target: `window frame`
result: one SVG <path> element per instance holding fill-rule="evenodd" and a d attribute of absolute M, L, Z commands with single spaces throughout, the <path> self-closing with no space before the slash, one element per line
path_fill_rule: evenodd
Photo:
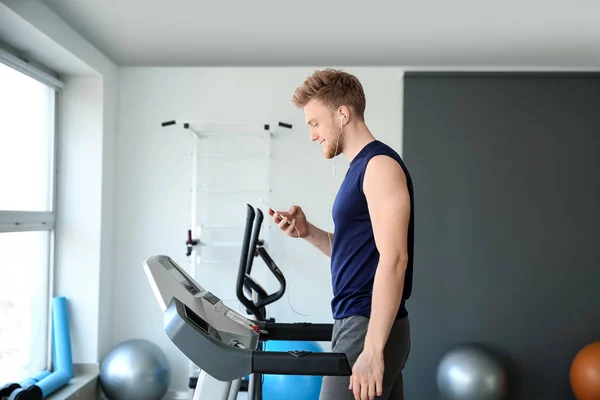
<path fill-rule="evenodd" d="M 46 288 L 47 292 L 46 305 L 46 314 L 44 323 L 45 335 L 45 368 L 50 370 L 53 362 L 52 349 L 52 313 L 51 306 L 54 295 L 56 240 L 57 185 L 58 179 L 59 151 L 59 122 L 60 92 L 64 88 L 64 84 L 58 77 L 57 73 L 29 58 L 22 55 L 4 43 L 0 41 L 0 63 L 14 69 L 47 86 L 54 91 L 53 134 L 50 165 L 51 177 L 49 184 L 51 206 L 49 211 L 26 211 L 0 210 L 0 233 L 32 231 L 48 231 L 47 276 Z"/>

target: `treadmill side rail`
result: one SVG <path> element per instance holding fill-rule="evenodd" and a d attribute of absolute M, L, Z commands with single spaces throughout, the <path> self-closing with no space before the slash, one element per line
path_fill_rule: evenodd
<path fill-rule="evenodd" d="M 279 352 L 271 352 L 253 351 L 253 361 L 252 372 L 260 374 L 301 375 L 332 376 L 351 376 L 351 369 L 346 356 L 344 353 L 325 353 L 301 351 Z"/>

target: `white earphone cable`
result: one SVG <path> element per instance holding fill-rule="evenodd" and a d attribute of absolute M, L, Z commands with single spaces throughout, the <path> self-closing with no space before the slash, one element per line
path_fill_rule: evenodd
<path fill-rule="evenodd" d="M 343 127 L 343 121 L 341 116 L 340 119 L 340 130 L 337 138 L 335 151 L 333 156 L 334 160 L 332 172 L 332 176 L 330 184 L 330 190 L 328 202 L 328 218 L 331 217 L 331 221 L 333 224 L 332 208 L 332 204 L 333 185 L 336 172 L 336 167 L 337 153 L 339 144 L 339 140 L 342 133 Z M 293 273 L 295 269 L 299 253 L 300 243 L 300 235 L 299 231 L 297 227 L 294 228 L 297 234 L 297 250 L 294 259 L 290 274 L 288 279 L 290 283 L 287 292 L 287 296 L 288 304 L 293 312 L 299 315 L 305 316 L 309 316 L 315 314 L 316 312 L 309 314 L 304 314 L 299 312 L 295 310 L 290 300 L 291 284 Z M 332 254 L 332 244 L 330 232 L 327 230 L 326 232 L 328 237 L 330 248 L 330 257 Z M 334 230 L 334 226 L 332 230 Z"/>
<path fill-rule="evenodd" d="M 341 116 L 340 118 L 340 130 L 337 139 L 336 144 L 336 148 L 334 154 L 334 159 L 332 171 L 332 176 L 330 184 L 330 190 L 328 202 L 328 218 L 330 217 L 333 224 L 332 205 L 332 200 L 333 188 L 334 180 L 336 172 L 336 164 L 339 141 L 342 132 L 343 126 L 343 121 Z M 332 256 L 332 245 L 331 236 L 327 230 L 327 235 L 329 240 L 330 248 L 330 253 Z M 334 225 L 331 230 L 334 231 Z"/>
<path fill-rule="evenodd" d="M 297 234 L 297 249 L 292 266 L 288 279 L 289 283 L 289 286 L 287 292 L 287 298 L 288 304 L 291 310 L 298 315 L 307 316 L 309 316 L 309 314 L 304 314 L 299 312 L 295 310 L 291 302 L 290 295 L 291 289 L 291 285 L 293 273 L 297 264 L 298 254 L 299 256 L 300 240 L 300 236 L 299 231 L 297 227 L 295 227 L 295 230 Z"/>

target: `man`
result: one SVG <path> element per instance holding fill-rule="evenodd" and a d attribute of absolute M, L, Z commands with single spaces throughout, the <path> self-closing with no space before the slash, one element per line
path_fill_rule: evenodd
<path fill-rule="evenodd" d="M 404 399 L 402 372 L 410 349 L 410 329 L 405 300 L 409 298 L 412 286 L 413 226 L 413 193 L 411 177 L 400 156 L 390 147 L 375 139 L 364 121 L 365 97 L 361 83 L 356 77 L 342 71 L 327 69 L 313 73 L 295 92 L 292 101 L 298 108 L 303 108 L 312 140 L 322 146 L 324 156 L 329 159 L 343 153 L 349 161 L 349 168 L 337 195 L 332 210 L 335 227 L 333 235 L 309 223 L 300 206 L 293 206 L 286 212 L 268 210 L 273 219 L 289 236 L 303 238 L 330 257 L 333 291 L 332 310 L 334 321 L 332 340 L 332 351 L 346 353 L 352 369 L 352 377 L 324 377 L 319 400 L 364 399 Z"/>

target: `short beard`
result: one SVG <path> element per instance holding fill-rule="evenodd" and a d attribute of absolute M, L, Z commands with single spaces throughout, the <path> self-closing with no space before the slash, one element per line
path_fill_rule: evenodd
<path fill-rule="evenodd" d="M 340 136 L 340 129 L 334 129 L 331 136 L 333 140 L 330 144 L 328 141 L 325 156 L 327 159 L 331 159 L 337 156 L 343 152 L 344 146 L 344 133 L 342 132 Z M 337 151 L 335 150 L 337 145 Z"/>

